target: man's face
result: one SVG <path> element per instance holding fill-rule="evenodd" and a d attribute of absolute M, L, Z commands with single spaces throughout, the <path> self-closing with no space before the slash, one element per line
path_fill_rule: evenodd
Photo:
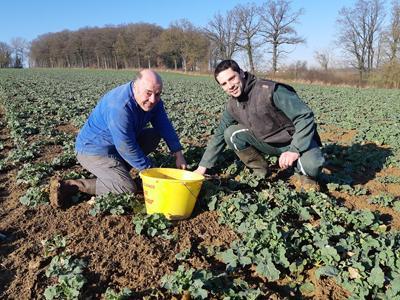
<path fill-rule="evenodd" d="M 227 69 L 219 73 L 216 78 L 218 82 L 225 92 L 229 95 L 236 98 L 240 96 L 242 92 L 243 85 L 239 73 L 234 71 L 230 68 Z"/>
<path fill-rule="evenodd" d="M 141 108 L 145 111 L 149 111 L 153 109 L 160 100 L 162 89 L 162 84 L 151 78 L 142 77 L 139 81 L 135 83 L 135 97 L 136 101 Z"/>

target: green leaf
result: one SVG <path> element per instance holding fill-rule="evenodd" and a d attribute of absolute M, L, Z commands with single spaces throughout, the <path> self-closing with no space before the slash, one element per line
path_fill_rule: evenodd
<path fill-rule="evenodd" d="M 300 287 L 300 292 L 303 294 L 309 294 L 313 292 L 314 292 L 315 288 L 313 284 L 311 282 L 307 282 L 303 284 Z"/>
<path fill-rule="evenodd" d="M 324 276 L 333 277 L 338 275 L 338 271 L 335 267 L 329 266 L 323 266 L 318 269 L 315 274 L 316 274 L 317 279 L 320 279 L 321 276 Z"/>
<path fill-rule="evenodd" d="M 383 287 L 384 281 L 384 274 L 382 270 L 379 266 L 375 266 L 371 271 L 370 275 L 367 280 L 371 285 L 379 287 Z"/>
<path fill-rule="evenodd" d="M 311 216 L 307 208 L 303 207 L 302 206 L 299 210 L 299 217 L 301 221 L 307 221 L 312 218 L 311 217 Z"/>
<path fill-rule="evenodd" d="M 198 288 L 194 289 L 190 289 L 190 293 L 194 298 L 195 299 L 201 298 L 202 299 L 207 299 L 208 295 L 208 294 L 207 290 L 201 288 Z"/>
<path fill-rule="evenodd" d="M 396 200 L 398 201 L 394 201 L 393 204 L 393 209 L 398 212 L 400 212 L 400 200 Z"/>
<path fill-rule="evenodd" d="M 395 277 L 391 282 L 387 290 L 387 296 L 391 295 L 393 297 L 398 296 L 400 299 L 400 277 Z"/>
<path fill-rule="evenodd" d="M 239 262 L 242 266 L 249 265 L 253 262 L 252 261 L 251 258 L 250 258 L 246 256 L 242 256 L 239 258 Z"/>
<path fill-rule="evenodd" d="M 220 256 L 223 262 L 232 268 L 236 268 L 237 266 L 238 257 L 235 255 L 232 249 L 229 249 L 225 251 L 220 253 Z"/>
<path fill-rule="evenodd" d="M 58 292 L 57 286 L 50 286 L 45 289 L 44 294 L 46 300 L 51 300 L 55 298 L 59 293 Z"/>
<path fill-rule="evenodd" d="M 280 272 L 270 260 L 267 260 L 266 263 L 259 263 L 256 268 L 256 272 L 262 276 L 266 277 L 271 281 L 275 281 L 279 279 Z"/>

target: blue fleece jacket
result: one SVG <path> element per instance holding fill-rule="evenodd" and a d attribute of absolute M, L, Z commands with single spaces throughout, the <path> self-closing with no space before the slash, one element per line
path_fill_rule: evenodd
<path fill-rule="evenodd" d="M 132 81 L 117 87 L 110 91 L 102 97 L 84 125 L 81 129 L 76 139 L 75 149 L 78 154 L 106 156 L 109 155 L 118 154 L 134 168 L 140 170 L 148 168 L 152 166 L 150 159 L 146 157 L 142 150 L 137 143 L 137 137 L 149 122 L 157 130 L 162 138 L 166 141 L 167 145 L 171 152 L 176 152 L 182 149 L 177 135 L 167 115 L 162 101 L 160 100 L 152 110 L 147 112 L 142 110 L 135 100 L 132 88 Z"/>

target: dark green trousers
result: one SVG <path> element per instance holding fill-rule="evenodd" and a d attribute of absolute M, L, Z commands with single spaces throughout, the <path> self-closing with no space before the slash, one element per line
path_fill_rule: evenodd
<path fill-rule="evenodd" d="M 228 147 L 235 151 L 243 150 L 251 146 L 255 148 L 262 153 L 272 156 L 276 156 L 278 157 L 284 152 L 288 151 L 290 146 L 289 144 L 285 145 L 279 144 L 269 144 L 262 141 L 253 135 L 249 129 L 239 123 L 238 125 L 233 125 L 227 128 L 224 133 L 224 137 Z M 321 151 L 316 141 L 312 141 L 308 150 L 301 154 L 300 158 L 297 161 L 295 168 L 296 171 L 313 178 L 316 178 L 320 173 L 325 160 Z"/>

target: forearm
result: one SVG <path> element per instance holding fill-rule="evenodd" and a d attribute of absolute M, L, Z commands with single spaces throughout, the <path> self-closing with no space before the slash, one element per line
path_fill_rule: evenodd
<path fill-rule="evenodd" d="M 206 168 L 210 168 L 214 166 L 220 154 L 221 154 L 225 147 L 224 133 L 227 128 L 231 125 L 235 123 L 235 121 L 231 115 L 225 110 L 221 118 L 220 123 L 216 129 L 212 138 L 208 144 L 205 152 L 199 164 L 201 166 Z"/>
<path fill-rule="evenodd" d="M 304 116 L 304 118 L 295 123 L 295 131 L 289 150 L 295 152 L 302 153 L 308 149 L 311 143 L 315 133 L 315 125 L 313 116 Z"/>
<path fill-rule="evenodd" d="M 144 169 L 151 168 L 153 165 L 151 161 L 143 152 L 139 147 L 140 146 L 133 146 L 125 148 L 117 147 L 117 151 L 122 158 L 132 167 L 138 170 L 142 170 Z"/>

